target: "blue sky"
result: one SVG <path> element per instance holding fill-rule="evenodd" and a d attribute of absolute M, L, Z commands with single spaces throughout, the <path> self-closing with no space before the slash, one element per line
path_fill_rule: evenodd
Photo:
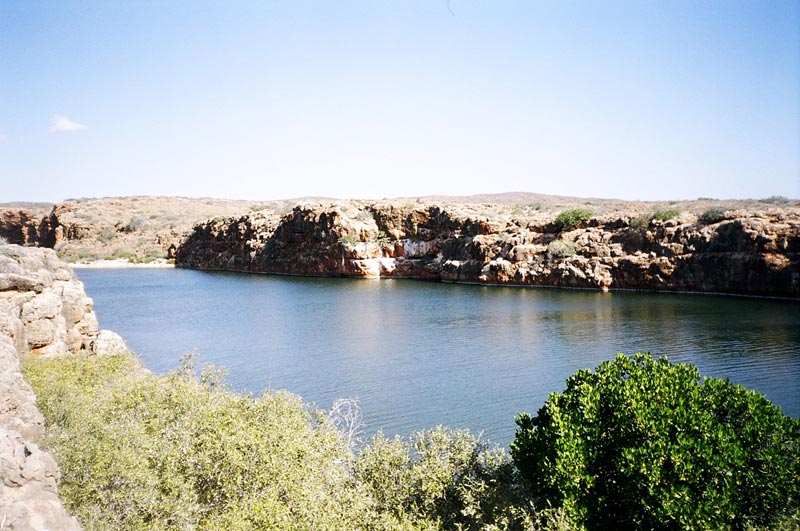
<path fill-rule="evenodd" d="M 370 198 L 516 191 L 628 199 L 756 198 L 774 195 L 800 197 L 800 1 L 512 1 L 438 0 L 309 2 L 305 1 L 81 1 L 1 0 L 0 17 L 0 200 L 55 201 L 67 198 L 124 195 L 171 195 L 261 199 L 319 196 Z"/>

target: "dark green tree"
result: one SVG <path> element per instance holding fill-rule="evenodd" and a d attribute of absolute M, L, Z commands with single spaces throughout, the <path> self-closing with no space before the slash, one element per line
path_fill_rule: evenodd
<path fill-rule="evenodd" d="M 800 421 L 785 415 L 761 395 L 721 379 L 701 378 L 695 367 L 637 353 L 633 358 L 620 354 L 612 361 L 603 362 L 595 371 L 581 370 L 568 379 L 565 392 L 552 394 L 535 417 L 523 413 L 517 418 L 518 430 L 511 447 L 513 460 L 521 473 L 538 492 L 562 507 L 574 523 L 592 529 L 637 529 L 680 530 L 743 529 L 750 525 L 769 526 L 778 518 L 797 514 L 800 497 Z"/>

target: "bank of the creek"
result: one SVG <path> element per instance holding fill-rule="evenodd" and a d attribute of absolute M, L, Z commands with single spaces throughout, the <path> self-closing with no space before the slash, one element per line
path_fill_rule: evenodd
<path fill-rule="evenodd" d="M 248 213 L 240 217 L 216 218 L 198 225 L 176 250 L 177 267 L 299 275 L 338 276 L 364 278 L 409 278 L 485 284 L 725 293 L 800 298 L 800 213 L 797 208 L 717 212 L 698 215 L 676 211 L 665 215 L 610 215 L 594 217 L 574 211 L 572 217 L 496 215 L 485 206 L 399 205 L 393 202 L 364 203 L 359 202 L 301 204 L 283 216 L 270 211 Z"/>

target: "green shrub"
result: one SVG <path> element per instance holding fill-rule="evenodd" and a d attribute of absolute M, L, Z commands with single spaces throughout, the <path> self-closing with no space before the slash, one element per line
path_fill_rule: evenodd
<path fill-rule="evenodd" d="M 497 447 L 489 448 L 488 444 L 474 437 L 466 430 L 454 430 L 438 427 L 432 430 L 417 432 L 409 439 L 396 438 L 388 439 L 379 432 L 362 452 L 356 464 L 356 478 L 365 485 L 381 512 L 389 513 L 400 522 L 411 524 L 413 528 L 454 529 L 525 529 L 532 516 L 523 510 L 524 498 L 518 486 L 513 466 L 506 452 Z"/>
<path fill-rule="evenodd" d="M 580 370 L 567 380 L 567 389 L 561 394 L 553 393 L 535 417 L 525 414 L 519 415 L 517 435 L 511 446 L 513 459 L 521 473 L 537 490 L 563 509 L 574 524 L 592 529 L 691 529 L 695 530 L 742 529 L 752 525 L 769 526 L 782 517 L 796 517 L 800 498 L 800 421 L 783 415 L 780 409 L 760 395 L 720 379 L 701 378 L 695 367 L 652 359 L 647 353 L 628 357 L 621 354 L 614 361 L 602 363 L 595 372 Z"/>
<path fill-rule="evenodd" d="M 571 210 L 563 211 L 555 219 L 554 224 L 559 231 L 567 230 L 571 230 L 587 223 L 592 218 L 592 213 L 590 210 L 582 209 L 573 209 Z"/>
<path fill-rule="evenodd" d="M 705 225 L 717 223 L 725 219 L 725 214 L 723 209 L 717 208 L 710 208 L 705 211 L 699 216 L 698 220 L 700 223 Z"/>
<path fill-rule="evenodd" d="M 81 355 L 62 359 L 27 359 L 24 374 L 36 390 L 39 406 L 48 421 L 46 447 L 52 451 L 62 471 L 60 492 L 71 513 L 79 517 L 84 529 L 175 530 L 181 529 L 236 530 L 263 529 L 355 529 L 382 522 L 382 516 L 373 512 L 372 503 L 351 480 L 346 464 L 352 458 L 338 431 L 328 428 L 322 415 L 305 407 L 299 398 L 284 392 L 268 393 L 260 397 L 240 396 L 221 389 L 217 372 L 205 370 L 201 381 L 195 378 L 192 366 L 162 378 L 141 370 L 131 354 L 99 358 Z"/>
<path fill-rule="evenodd" d="M 106 259 L 113 260 L 127 260 L 131 262 L 136 262 L 136 257 L 135 253 L 126 249 L 120 248 L 116 248 L 112 254 L 106 257 Z"/>
<path fill-rule="evenodd" d="M 638 216 L 634 217 L 629 220 L 628 225 L 631 230 L 640 234 L 644 234 L 648 229 L 650 225 L 652 219 L 648 214 L 643 214 Z"/>
<path fill-rule="evenodd" d="M 137 215 L 131 217 L 129 221 L 122 229 L 126 232 L 133 232 L 139 230 L 143 228 L 147 225 L 147 220 L 141 216 Z"/>
<path fill-rule="evenodd" d="M 680 210 L 676 209 L 666 209 L 662 210 L 658 210 L 653 213 L 652 218 L 664 222 L 673 219 L 677 217 L 681 214 Z"/>
<path fill-rule="evenodd" d="M 27 358 L 24 363 L 24 374 L 35 390 L 48 427 L 45 444 L 60 465 L 62 476 L 59 492 L 71 513 L 77 516 L 85 530 L 249 530 L 253 529 L 302 530 L 520 530 L 559 525 L 560 513 L 543 513 L 535 519 L 528 511 L 514 468 L 506 453 L 463 432 L 440 428 L 415 434 L 411 439 L 387 439 L 379 434 L 355 456 L 349 441 L 326 415 L 303 404 L 298 397 L 285 392 L 267 393 L 259 397 L 237 395 L 225 389 L 220 371 L 205 366 L 198 380 L 189 359 L 180 370 L 161 378 L 142 370 L 134 356 L 128 354 L 105 357 L 80 355 L 55 359 Z"/>
<path fill-rule="evenodd" d="M 576 244 L 573 242 L 558 239 L 550 242 L 547 247 L 548 257 L 552 259 L 566 258 L 576 254 Z"/>
<path fill-rule="evenodd" d="M 116 236 L 116 232 L 108 227 L 104 227 L 100 232 L 97 237 L 98 241 L 102 242 L 103 244 L 107 244 L 111 242 Z"/>
<path fill-rule="evenodd" d="M 778 195 L 774 195 L 760 200 L 760 202 L 764 203 L 775 204 L 786 204 L 790 202 L 790 199 L 784 196 Z"/>
<path fill-rule="evenodd" d="M 165 253 L 158 249 L 148 249 L 145 253 L 139 260 L 143 263 L 148 263 L 165 258 Z"/>
<path fill-rule="evenodd" d="M 347 234 L 349 235 L 344 235 L 339 238 L 338 241 L 341 244 L 352 246 L 359 244 L 361 241 L 359 237 L 355 235 L 351 235 Z"/>
<path fill-rule="evenodd" d="M 101 257 L 91 249 L 85 248 L 78 248 L 74 254 L 67 256 L 68 260 L 75 261 L 80 261 L 85 262 L 98 260 Z"/>

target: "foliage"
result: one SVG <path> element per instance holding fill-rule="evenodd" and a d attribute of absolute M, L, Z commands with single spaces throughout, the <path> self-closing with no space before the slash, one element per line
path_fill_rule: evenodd
<path fill-rule="evenodd" d="M 382 247 L 391 247 L 391 237 L 384 231 L 380 229 L 377 236 L 377 240 L 378 244 Z"/>
<path fill-rule="evenodd" d="M 67 261 L 75 262 L 78 261 L 83 262 L 87 262 L 94 261 L 100 258 L 96 252 L 91 249 L 83 248 L 78 248 L 72 255 L 68 255 L 65 257 Z"/>
<path fill-rule="evenodd" d="M 267 393 L 259 397 L 237 395 L 226 390 L 222 372 L 206 365 L 199 375 L 188 357 L 181 370 L 161 378 L 141 369 L 132 354 L 103 357 L 81 355 L 57 359 L 26 358 L 24 373 L 38 395 L 38 405 L 48 421 L 46 444 L 62 468 L 60 494 L 85 530 L 116 529 L 125 530 L 234 529 L 348 530 L 539 529 L 564 523 L 559 513 L 532 515 L 527 512 L 511 461 L 504 452 L 470 436 L 468 432 L 437 429 L 416 434 L 410 441 L 376 436 L 357 459 L 351 445 L 357 439 L 359 420 L 356 404 L 349 400 L 338 402 L 327 416 L 304 405 L 298 397 L 285 392 Z"/>
<path fill-rule="evenodd" d="M 367 522 L 382 522 L 381 515 L 373 514 L 370 501 L 349 478 L 345 465 L 349 452 L 337 431 L 327 428 L 322 416 L 306 408 L 297 397 L 281 391 L 256 398 L 236 395 L 219 388 L 219 377 L 212 371 L 204 370 L 203 381 L 197 380 L 191 365 L 162 379 L 139 369 L 132 355 L 101 358 L 84 356 L 49 360 L 39 359 L 26 361 L 26 375 L 38 394 L 40 408 L 48 420 L 47 444 L 62 468 L 61 494 L 71 512 L 79 517 L 84 529 L 236 529 L 354 529 Z"/>
<path fill-rule="evenodd" d="M 111 229 L 105 226 L 100 232 L 97 237 L 98 241 L 102 242 L 103 244 L 107 244 L 111 242 L 116 236 L 116 232 Z"/>
<path fill-rule="evenodd" d="M 643 214 L 635 217 L 631 218 L 628 223 L 629 228 L 633 231 L 640 234 L 644 234 L 648 229 L 650 225 L 652 218 L 648 215 Z"/>
<path fill-rule="evenodd" d="M 675 365 L 643 355 L 606 362 L 594 372 L 580 371 L 568 380 L 564 394 L 553 394 L 535 418 L 521 414 L 511 456 L 463 430 L 439 428 L 392 440 L 379 433 L 359 450 L 360 412 L 352 399 L 337 401 L 328 415 L 305 406 L 298 397 L 285 392 L 270 392 L 258 397 L 236 395 L 225 388 L 223 372 L 206 365 L 199 373 L 188 358 L 180 370 L 160 378 L 142 369 L 132 354 L 101 357 L 82 355 L 54 359 L 26 358 L 23 368 L 49 426 L 45 443 L 63 470 L 60 494 L 86 530 L 271 529 L 469 530 L 670 529 L 753 529 L 771 525 L 798 530 L 798 421 L 787 417 L 759 395 L 721 380 L 701 379 L 693 366 Z"/>
<path fill-rule="evenodd" d="M 776 518 L 796 516 L 800 499 L 800 421 L 786 416 L 762 396 L 721 379 L 701 379 L 696 367 L 652 359 L 648 353 L 627 357 L 620 353 L 614 361 L 602 363 L 596 371 L 580 370 L 567 380 L 567 389 L 561 394 L 553 393 L 535 417 L 525 414 L 519 415 L 517 435 L 511 446 L 513 459 L 522 474 L 539 491 L 560 506 L 575 524 L 593 529 L 735 529 L 773 524 Z"/>
<path fill-rule="evenodd" d="M 341 244 L 353 246 L 358 244 L 362 242 L 358 236 L 354 235 L 347 234 L 342 236 L 337 240 Z"/>
<path fill-rule="evenodd" d="M 399 521 L 419 528 L 477 530 L 482 529 L 530 529 L 533 525 L 532 515 L 521 508 L 524 504 L 524 494 L 518 485 L 513 465 L 505 452 L 497 447 L 492 448 L 465 430 L 454 430 L 438 427 L 432 430 L 417 432 L 409 439 L 399 438 L 389 439 L 379 432 L 364 450 L 356 464 L 356 476 L 366 487 L 382 512 L 387 512 Z"/>
<path fill-rule="evenodd" d="M 147 221 L 144 217 L 137 215 L 131 217 L 129 221 L 122 229 L 126 232 L 132 232 L 140 230 L 147 225 Z"/>
<path fill-rule="evenodd" d="M 667 209 L 657 210 L 653 213 L 643 214 L 637 216 L 630 219 L 627 226 L 633 231 L 640 234 L 644 234 L 649 228 L 652 220 L 655 220 L 663 222 L 668 221 L 677 217 L 681 214 L 681 210 L 674 209 Z"/>
<path fill-rule="evenodd" d="M 725 214 L 723 210 L 719 208 L 710 208 L 705 211 L 699 216 L 698 220 L 700 223 L 705 225 L 717 223 L 721 221 L 725 218 Z"/>
<path fill-rule="evenodd" d="M 552 259 L 565 258 L 572 256 L 576 253 L 576 246 L 574 242 L 559 239 L 550 242 L 547 247 L 548 256 Z"/>
<path fill-rule="evenodd" d="M 571 230 L 587 223 L 592 218 L 592 211 L 584 209 L 572 209 L 561 212 L 555 219 L 554 223 L 558 231 Z"/>
<path fill-rule="evenodd" d="M 144 256 L 139 260 L 143 263 L 148 263 L 165 258 L 165 253 L 159 249 L 148 249 L 144 254 Z"/>
<path fill-rule="evenodd" d="M 106 259 L 111 260 L 116 260 L 120 259 L 135 262 L 137 256 L 133 252 L 126 249 L 120 248 L 116 248 L 112 254 L 106 257 Z"/>
<path fill-rule="evenodd" d="M 652 218 L 664 222 L 673 219 L 677 217 L 681 214 L 681 211 L 673 208 L 674 209 L 668 209 L 658 210 L 652 214 Z"/>
<path fill-rule="evenodd" d="M 784 196 L 778 195 L 774 195 L 766 198 L 761 199 L 760 202 L 764 203 L 775 204 L 788 204 L 790 201 L 790 199 Z"/>

